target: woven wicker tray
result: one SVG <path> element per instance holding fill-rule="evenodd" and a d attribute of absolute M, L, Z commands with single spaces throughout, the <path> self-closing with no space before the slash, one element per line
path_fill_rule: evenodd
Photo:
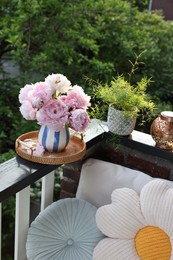
<path fill-rule="evenodd" d="M 22 142 L 27 139 L 31 139 L 34 143 L 38 144 L 38 131 L 32 131 L 34 132 L 29 132 L 22 135 L 17 138 L 15 143 L 15 147 L 16 153 L 24 159 L 38 163 L 45 164 L 61 164 L 70 163 L 76 161 L 80 159 L 85 155 L 86 149 L 86 145 L 84 141 L 81 138 L 74 136 L 71 137 L 69 143 L 65 149 L 61 152 L 56 153 L 50 152 L 45 151 L 42 156 L 37 156 L 33 155 L 33 151 L 31 148 L 27 149 L 27 147 L 23 146 Z"/>

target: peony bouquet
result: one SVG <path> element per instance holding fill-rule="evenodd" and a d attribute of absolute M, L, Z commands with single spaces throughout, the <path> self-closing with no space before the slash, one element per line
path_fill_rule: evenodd
<path fill-rule="evenodd" d="M 90 105 L 90 97 L 83 91 L 82 87 L 76 85 L 72 86 L 70 81 L 67 78 L 67 77 L 61 74 L 52 74 L 47 76 L 43 82 L 38 82 L 34 84 L 28 84 L 23 87 L 20 91 L 19 96 L 19 102 L 21 103 L 20 110 L 21 113 L 26 120 L 37 120 L 39 125 L 47 125 L 51 129 L 58 131 L 62 130 L 65 126 L 69 126 L 71 128 L 75 131 L 81 132 L 85 130 L 90 121 L 87 111 L 87 109 Z"/>

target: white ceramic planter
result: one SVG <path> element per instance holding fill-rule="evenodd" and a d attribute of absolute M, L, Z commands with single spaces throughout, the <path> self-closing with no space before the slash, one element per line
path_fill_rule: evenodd
<path fill-rule="evenodd" d="M 114 109 L 110 104 L 108 111 L 107 122 L 109 131 L 115 134 L 125 136 L 131 134 L 135 127 L 136 123 L 136 118 L 132 117 L 127 117 L 126 113 L 125 116 L 123 112 L 123 111 L 118 110 Z"/>

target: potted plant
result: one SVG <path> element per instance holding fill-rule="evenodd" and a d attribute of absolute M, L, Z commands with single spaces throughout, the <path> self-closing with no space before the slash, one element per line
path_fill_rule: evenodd
<path fill-rule="evenodd" d="M 137 84 L 131 84 L 131 80 L 132 76 L 135 72 L 140 62 L 138 60 L 141 55 L 137 56 L 134 63 L 130 62 L 132 66 L 129 76 L 128 81 L 123 75 L 119 75 L 113 78 L 110 83 L 103 84 L 99 82 L 93 80 L 89 80 L 89 82 L 93 88 L 93 92 L 92 97 L 94 101 L 94 105 L 92 108 L 91 115 L 101 119 L 105 111 L 108 111 L 107 116 L 107 120 L 109 131 L 116 134 L 121 135 L 128 135 L 134 130 L 136 122 L 137 117 L 142 116 L 141 118 L 147 115 L 148 116 L 153 111 L 155 107 L 154 103 L 146 92 L 147 88 L 152 80 L 144 76 L 140 80 Z"/>

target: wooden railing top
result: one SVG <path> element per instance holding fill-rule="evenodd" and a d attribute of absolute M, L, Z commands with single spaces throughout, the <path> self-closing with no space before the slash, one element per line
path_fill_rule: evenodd
<path fill-rule="evenodd" d="M 21 158 L 17 155 L 16 157 L 1 164 L 0 167 L 0 202 L 1 202 L 11 196 L 18 192 L 29 185 L 30 185 L 53 170 L 57 168 L 57 165 L 44 165 L 36 163 L 30 162 Z"/>

